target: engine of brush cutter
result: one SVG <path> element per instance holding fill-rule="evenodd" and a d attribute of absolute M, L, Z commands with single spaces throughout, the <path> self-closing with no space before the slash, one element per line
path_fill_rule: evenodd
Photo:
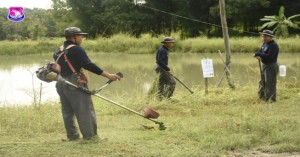
<path fill-rule="evenodd" d="M 57 80 L 58 76 L 60 73 L 61 69 L 60 65 L 55 62 L 50 62 L 44 65 L 44 66 L 39 68 L 36 72 L 36 76 L 41 80 L 46 82 L 50 82 L 55 81 Z"/>

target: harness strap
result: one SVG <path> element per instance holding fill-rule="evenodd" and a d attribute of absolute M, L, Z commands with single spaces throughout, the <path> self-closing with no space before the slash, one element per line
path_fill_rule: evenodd
<path fill-rule="evenodd" d="M 64 56 L 65 63 L 66 61 L 68 65 L 73 74 L 77 74 L 75 75 L 80 74 L 77 77 L 77 82 L 80 83 L 86 83 L 88 82 L 86 77 L 83 73 L 82 71 L 84 70 L 81 68 L 79 73 L 76 72 L 73 66 L 70 61 L 69 61 L 67 57 L 68 49 L 72 48 L 72 47 L 76 45 L 72 44 L 70 45 L 65 48 L 64 49 L 64 45 L 61 46 L 60 49 L 62 53 L 60 54 L 58 58 L 62 56 L 63 54 Z"/>
<path fill-rule="evenodd" d="M 56 60 L 56 62 L 57 62 L 59 58 L 63 55 L 64 55 L 65 63 L 66 61 L 68 65 L 73 73 L 75 73 L 76 72 L 70 61 L 68 59 L 66 55 L 67 54 L 67 50 L 73 47 L 74 46 L 76 45 L 72 44 L 70 45 L 65 48 L 64 49 L 64 45 L 60 46 L 60 48 L 59 48 L 62 53 L 60 54 Z"/>
<path fill-rule="evenodd" d="M 75 74 L 76 74 L 77 82 L 81 84 L 85 84 L 88 83 L 88 80 L 86 76 L 83 71 L 83 68 L 80 69 L 80 72 L 77 73 L 71 63 L 68 59 L 66 55 L 67 53 L 67 49 L 71 48 L 72 47 L 76 45 L 70 45 L 65 49 L 64 58 L 65 60 L 68 64 L 70 68 L 74 75 Z"/>
<path fill-rule="evenodd" d="M 59 48 L 62 53 L 60 53 L 58 57 L 55 61 L 57 64 L 57 62 L 62 55 L 66 53 L 64 50 L 64 45 L 61 45 L 63 46 L 59 46 L 61 47 Z M 70 45 L 65 49 L 68 49 L 76 45 L 72 44 Z"/>
<path fill-rule="evenodd" d="M 67 62 L 67 63 L 70 68 L 73 74 L 74 73 L 76 72 L 70 61 L 68 59 L 66 55 L 67 54 L 67 50 L 73 47 L 74 46 L 76 45 L 72 44 L 70 45 L 65 48 L 64 45 L 60 46 L 60 48 L 59 48 L 62 53 L 61 52 L 55 62 L 57 63 L 57 62 L 62 55 L 64 55 L 65 62 Z"/>
<path fill-rule="evenodd" d="M 61 52 L 55 61 L 57 63 L 60 57 L 64 54 L 62 50 Z"/>

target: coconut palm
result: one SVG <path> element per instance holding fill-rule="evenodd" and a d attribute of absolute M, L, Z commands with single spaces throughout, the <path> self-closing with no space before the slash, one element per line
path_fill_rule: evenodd
<path fill-rule="evenodd" d="M 300 29 L 300 28 L 297 22 L 291 20 L 297 17 L 300 17 L 300 14 L 298 14 L 291 16 L 287 18 L 286 17 L 284 14 L 284 7 L 282 6 L 281 5 L 278 16 L 274 15 L 275 16 L 263 16 L 265 17 L 259 20 L 264 21 L 266 21 L 267 22 L 263 24 L 261 29 L 268 28 L 273 28 L 273 33 L 274 31 L 276 36 L 281 36 L 285 37 L 289 35 L 288 28 L 290 27 L 296 29 Z"/>

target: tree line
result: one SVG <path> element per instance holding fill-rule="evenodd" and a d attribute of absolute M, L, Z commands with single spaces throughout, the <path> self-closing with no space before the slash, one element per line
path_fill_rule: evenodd
<path fill-rule="evenodd" d="M 8 8 L 0 8 L 0 40 L 27 40 L 25 39 L 37 40 L 44 37 L 59 37 L 63 32 L 64 28 L 71 26 L 77 26 L 89 34 L 93 38 L 100 36 L 107 37 L 120 33 L 125 33 L 138 37 L 142 34 L 147 33 L 153 36 L 157 36 L 162 34 L 167 35 L 173 32 L 179 32 L 182 38 L 196 37 L 200 36 L 211 37 L 222 37 L 221 21 L 219 14 L 219 9 L 218 0 L 146 0 L 146 4 L 137 5 L 131 0 L 52 0 L 53 4 L 52 9 L 32 9 L 24 8 L 25 18 L 22 22 L 12 22 L 7 19 Z M 299 0 L 226 0 L 227 21 L 229 29 L 230 36 L 252 36 L 261 31 L 264 21 L 260 20 L 267 16 L 278 15 L 281 6 L 285 8 L 284 13 L 286 17 L 299 14 L 298 8 L 300 8 Z M 295 27 L 287 28 L 288 34 L 297 34 L 299 30 Z M 274 29 L 276 25 L 269 24 L 269 29 Z M 292 20 L 300 20 L 298 17 Z M 295 21 L 296 26 L 299 24 Z"/>

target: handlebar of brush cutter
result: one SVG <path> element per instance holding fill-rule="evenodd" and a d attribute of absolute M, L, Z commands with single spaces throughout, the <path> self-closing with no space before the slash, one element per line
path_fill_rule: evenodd
<path fill-rule="evenodd" d="M 114 80 L 108 80 L 103 86 L 98 89 L 94 90 L 90 91 L 95 94 L 99 92 L 112 82 Z M 121 78 L 123 78 L 123 74 L 120 72 L 116 73 L 116 75 L 117 75 Z"/>

